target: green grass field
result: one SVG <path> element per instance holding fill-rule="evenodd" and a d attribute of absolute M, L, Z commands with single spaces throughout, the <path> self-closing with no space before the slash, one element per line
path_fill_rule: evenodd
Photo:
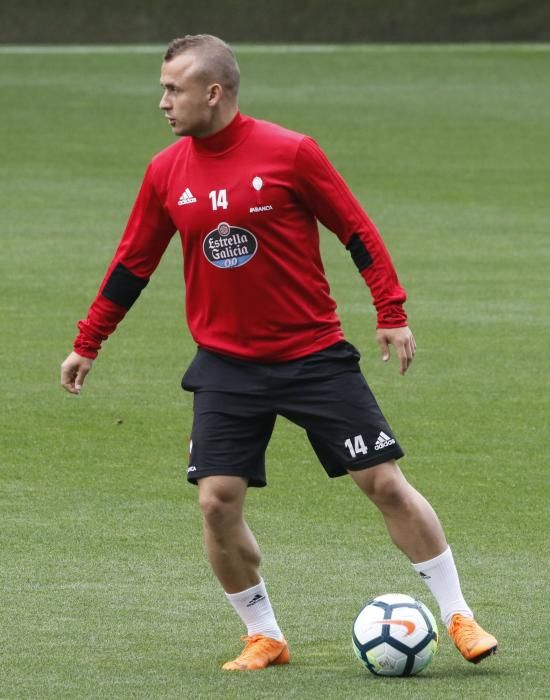
<path fill-rule="evenodd" d="M 548 698 L 548 478 L 550 198 L 550 50 L 546 47 L 468 47 L 460 46 L 276 51 L 246 46 L 238 53 L 243 74 L 241 110 L 314 135 L 344 175 L 384 235 L 410 299 L 407 307 L 420 350 L 407 377 L 378 360 L 370 295 L 345 251 L 331 233 L 322 236 L 326 268 L 348 338 L 363 351 L 362 366 L 407 453 L 401 467 L 439 511 L 462 575 L 464 592 L 480 621 L 500 639 L 500 654 L 477 667 L 463 662 L 445 634 L 431 668 L 415 679 L 376 679 L 360 667 L 351 650 L 351 620 L 369 596 L 392 591 L 417 595 L 437 613 L 436 605 L 403 556 L 390 545 L 380 517 L 348 479 L 327 481 L 300 429 L 280 419 L 268 452 L 269 488 L 249 493 L 247 514 L 265 555 L 263 572 L 281 625 L 292 646 L 294 664 L 256 674 L 223 675 L 218 666 L 239 651 L 242 629 L 209 570 L 203 554 L 196 490 L 184 481 L 192 397 L 179 389 L 179 379 L 195 351 L 184 322 L 180 247 L 174 240 L 143 297 L 102 351 L 81 397 L 68 396 L 58 385 L 58 371 L 115 248 L 149 158 L 172 138 L 157 108 L 160 53 L 0 53 L 1 146 L 1 386 L 0 545 L 0 698 L 457 698 Z"/>

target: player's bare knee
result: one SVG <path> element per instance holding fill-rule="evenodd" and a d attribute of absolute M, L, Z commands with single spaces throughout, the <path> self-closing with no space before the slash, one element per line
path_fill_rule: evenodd
<path fill-rule="evenodd" d="M 241 521 L 243 514 L 243 505 L 242 500 L 237 494 L 233 494 L 229 491 L 207 488 L 199 488 L 199 506 L 206 524 L 212 529 L 217 530 L 228 528 L 233 524 Z"/>
<path fill-rule="evenodd" d="M 362 482 L 360 486 L 373 503 L 382 509 L 403 509 L 408 507 L 411 500 L 411 488 L 403 476 L 398 467 L 388 466 L 389 467 L 377 470 L 373 469 Z"/>
<path fill-rule="evenodd" d="M 389 480 L 381 484 L 372 500 L 383 510 L 397 510 L 402 511 L 410 509 L 413 505 L 407 484 L 396 480 Z"/>
<path fill-rule="evenodd" d="M 219 527 L 223 527 L 230 518 L 234 509 L 232 504 L 220 498 L 215 494 L 209 493 L 199 495 L 199 505 L 205 522 L 210 526 L 215 528 Z"/>
<path fill-rule="evenodd" d="M 396 484 L 394 480 L 378 480 L 373 486 L 371 492 L 367 494 L 374 503 L 380 506 L 397 506 L 402 499 L 402 491 L 398 484 Z"/>

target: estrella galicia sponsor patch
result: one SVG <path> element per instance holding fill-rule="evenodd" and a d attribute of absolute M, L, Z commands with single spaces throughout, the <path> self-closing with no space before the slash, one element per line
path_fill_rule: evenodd
<path fill-rule="evenodd" d="M 203 251 L 208 261 L 218 268 L 225 269 L 239 267 L 248 263 L 257 251 L 258 245 L 256 237 L 250 231 L 236 226 L 232 226 L 225 222 L 221 222 L 218 227 L 206 235 L 203 242 Z"/>

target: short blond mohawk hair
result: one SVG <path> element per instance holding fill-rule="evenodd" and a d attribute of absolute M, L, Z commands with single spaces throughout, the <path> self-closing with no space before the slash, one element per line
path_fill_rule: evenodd
<path fill-rule="evenodd" d="M 164 55 L 164 61 L 169 62 L 178 55 L 189 52 L 194 54 L 201 59 L 200 73 L 204 76 L 205 80 L 217 82 L 228 92 L 234 96 L 238 95 L 240 80 L 240 69 L 233 51 L 227 43 L 218 37 L 207 34 L 196 34 L 173 39 L 169 44 Z"/>

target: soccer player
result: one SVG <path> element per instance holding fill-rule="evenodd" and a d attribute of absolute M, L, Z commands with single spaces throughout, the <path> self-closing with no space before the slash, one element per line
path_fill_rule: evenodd
<path fill-rule="evenodd" d="M 174 39 L 168 46 L 161 69 L 162 98 L 159 106 L 178 140 L 151 160 L 117 252 L 85 320 L 80 320 L 73 350 L 61 366 L 61 383 L 68 392 L 79 394 L 100 348 L 145 288 L 174 232 L 179 231 L 183 245 L 187 322 L 199 350 L 182 380 L 183 388 L 195 393 L 188 480 L 197 485 L 208 557 L 229 601 L 247 628 L 245 650 L 222 668 L 237 671 L 288 663 L 290 656 L 259 571 L 260 550 L 244 519 L 243 508 L 247 488 L 266 486 L 264 457 L 277 415 L 283 415 L 305 429 L 312 446 L 329 477 L 348 475 L 380 510 L 394 544 L 404 552 L 438 601 L 444 623 L 463 657 L 475 663 L 497 650 L 497 640 L 478 625 L 463 596 L 453 557 L 436 514 L 426 499 L 408 483 L 396 463 L 403 453 L 361 373 L 358 351 L 345 340 L 321 262 L 317 220 L 338 236 L 370 290 L 377 313 L 377 337 L 383 360 L 388 360 L 393 345 L 403 375 L 415 357 L 416 344 L 403 307 L 405 295 L 379 233 L 318 145 L 311 138 L 238 112 L 239 67 L 228 44 L 207 34 Z"/>

